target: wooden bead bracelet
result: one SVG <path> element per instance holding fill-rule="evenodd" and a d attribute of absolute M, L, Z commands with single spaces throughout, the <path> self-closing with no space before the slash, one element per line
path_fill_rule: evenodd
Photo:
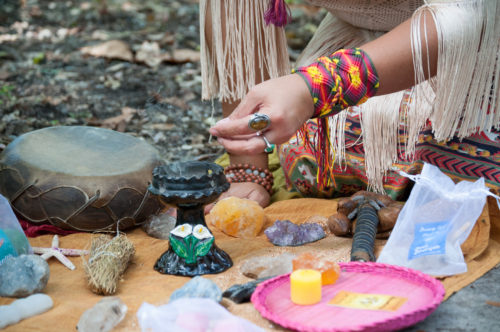
<path fill-rule="evenodd" d="M 258 168 L 252 165 L 246 164 L 232 164 L 225 168 L 224 172 L 229 183 L 234 183 L 251 182 L 259 184 L 264 187 L 269 194 L 272 195 L 272 187 L 274 182 L 274 178 L 272 174 L 268 169 Z"/>

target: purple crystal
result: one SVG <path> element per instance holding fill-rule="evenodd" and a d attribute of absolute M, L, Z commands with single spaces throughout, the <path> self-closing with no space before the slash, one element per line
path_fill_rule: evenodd
<path fill-rule="evenodd" d="M 274 224 L 266 229 L 264 232 L 271 243 L 278 246 L 297 246 L 316 241 L 325 237 L 325 233 L 323 229 L 319 224 L 313 223 L 308 223 L 297 225 L 288 220 L 277 220 Z"/>

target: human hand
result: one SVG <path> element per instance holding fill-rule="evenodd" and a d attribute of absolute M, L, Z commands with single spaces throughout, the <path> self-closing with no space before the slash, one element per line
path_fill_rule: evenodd
<path fill-rule="evenodd" d="M 231 183 L 229 190 L 223 193 L 219 198 L 219 200 L 229 197 L 234 196 L 240 198 L 246 198 L 255 201 L 264 208 L 269 205 L 270 201 L 270 195 L 263 186 L 256 183 L 250 182 L 243 182 L 239 183 Z M 205 207 L 205 214 L 208 214 L 212 208 L 213 208 L 214 204 L 210 204 Z"/>
<path fill-rule="evenodd" d="M 252 88 L 230 116 L 218 122 L 209 130 L 211 134 L 218 137 L 218 141 L 224 146 L 227 152 L 235 154 L 253 154 L 262 153 L 266 146 L 264 140 L 256 135 L 255 131 L 247 126 L 252 113 L 262 113 L 268 115 L 272 121 L 269 128 L 265 130 L 265 136 L 271 143 L 280 144 L 285 142 L 313 115 L 314 109 L 313 99 L 304 80 L 297 73 L 266 81 Z"/>

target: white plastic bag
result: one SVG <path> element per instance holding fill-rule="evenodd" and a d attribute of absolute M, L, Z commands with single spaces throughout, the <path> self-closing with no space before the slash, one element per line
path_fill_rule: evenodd
<path fill-rule="evenodd" d="M 467 238 L 481 213 L 485 204 L 487 195 L 491 195 L 484 183 L 484 179 L 480 178 L 475 182 L 462 181 L 456 184 L 437 167 L 426 163 L 420 175 L 413 176 L 404 174 L 416 182 L 407 201 L 399 215 L 395 226 L 377 261 L 378 262 L 402 266 L 415 269 L 434 276 L 444 276 L 462 273 L 468 271 L 460 246 Z"/>
<path fill-rule="evenodd" d="M 139 324 L 143 332 L 215 332 L 264 332 L 264 330 L 244 319 L 236 316 L 232 314 L 219 304 L 211 299 L 203 298 L 181 298 L 172 302 L 157 307 L 146 302 L 142 304 L 137 313 Z"/>

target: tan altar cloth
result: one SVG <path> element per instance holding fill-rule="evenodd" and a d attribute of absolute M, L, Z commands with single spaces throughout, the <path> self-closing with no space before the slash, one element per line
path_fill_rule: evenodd
<path fill-rule="evenodd" d="M 135 245 L 136 255 L 119 284 L 116 296 L 120 297 L 128 307 L 126 317 L 113 331 L 140 331 L 136 315 L 138 309 L 143 302 L 159 305 L 167 302 L 171 293 L 189 280 L 189 278 L 166 275 L 156 272 L 153 267 L 158 257 L 168 249 L 168 241 L 149 237 L 142 229 L 138 228 L 128 233 L 128 237 Z M 50 278 L 44 292 L 52 297 L 55 306 L 45 313 L 22 321 L 5 329 L 6 332 L 19 331 L 74 331 L 82 313 L 98 302 L 102 297 L 91 292 L 88 287 L 82 264 L 82 258 L 71 258 L 77 270 L 71 271 L 53 258 L 49 259 Z M 239 272 L 239 267 L 244 259 L 251 256 L 267 254 L 276 255 L 285 251 L 296 253 L 308 251 L 328 253 L 332 259 L 339 261 L 349 261 L 351 239 L 331 236 L 311 244 L 299 247 L 276 247 L 271 244 L 263 233 L 256 238 L 244 239 L 230 237 L 212 228 L 217 245 L 228 253 L 233 260 L 234 266 L 226 272 L 216 275 L 208 275 L 204 277 L 211 279 L 223 290 L 237 283 L 243 283 L 250 280 Z M 484 236 L 484 231 L 476 233 L 473 248 L 481 247 L 485 250 L 476 258 L 468 261 L 468 273 L 442 279 L 447 297 L 469 284 L 500 263 L 500 214 L 494 201 L 490 201 L 479 219 L 488 229 L 491 221 L 491 232 Z M 336 212 L 336 200 L 310 199 L 294 199 L 275 203 L 266 208 L 267 226 L 271 225 L 276 219 L 288 219 L 299 224 L 312 215 L 321 215 L 328 216 Z M 283 330 L 260 316 L 251 303 L 236 304 L 226 298 L 221 302 L 230 312 L 251 321 L 267 330 Z M 92 234 L 79 233 L 60 237 L 60 247 L 67 248 L 89 249 Z M 51 234 L 29 239 L 32 246 L 50 247 L 52 239 Z M 0 305 L 8 304 L 15 299 L 9 298 L 0 298 Z M 385 241 L 377 240 L 377 253 L 382 248 Z"/>

